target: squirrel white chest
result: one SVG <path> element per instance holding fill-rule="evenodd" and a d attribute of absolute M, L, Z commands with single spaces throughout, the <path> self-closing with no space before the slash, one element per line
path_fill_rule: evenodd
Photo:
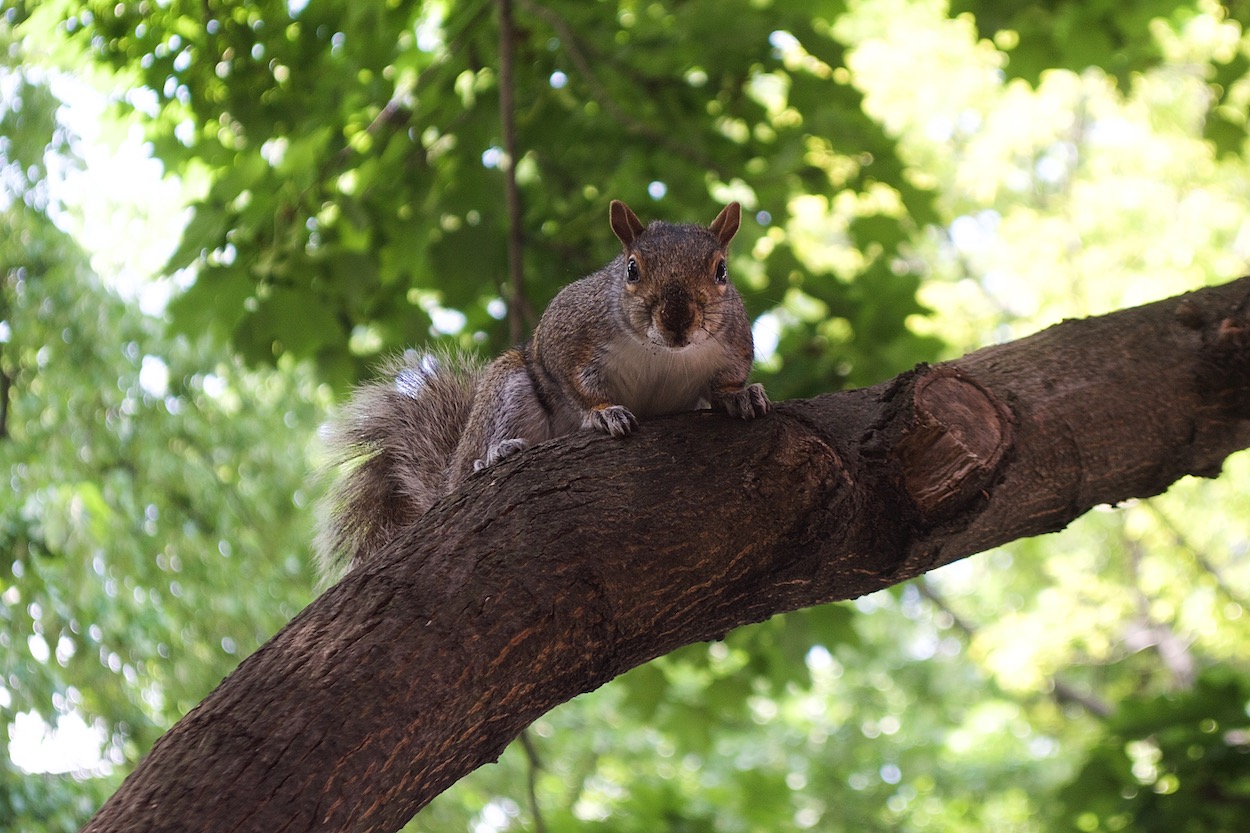
<path fill-rule="evenodd" d="M 649 416 L 676 413 L 710 406 L 708 398 L 711 381 L 724 365 L 723 346 L 712 337 L 677 350 L 627 337 L 620 337 L 607 344 L 601 355 L 602 376 L 615 403 L 625 406 L 638 416 Z"/>

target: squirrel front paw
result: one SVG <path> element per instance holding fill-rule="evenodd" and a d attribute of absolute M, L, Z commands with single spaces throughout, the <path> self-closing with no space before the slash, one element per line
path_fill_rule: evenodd
<path fill-rule="evenodd" d="M 508 457 L 528 447 L 528 441 L 519 438 L 515 439 L 504 440 L 489 447 L 485 457 L 474 461 L 473 468 L 475 472 L 487 468 Z"/>
<path fill-rule="evenodd" d="M 725 411 L 731 416 L 744 419 L 752 419 L 767 414 L 771 409 L 771 405 L 762 385 L 757 382 L 739 389 L 715 391 L 713 395 L 714 404 Z"/>
<path fill-rule="evenodd" d="M 628 408 L 620 405 L 603 405 L 590 410 L 583 421 L 584 426 L 606 433 L 618 438 L 628 435 L 637 427 L 637 419 Z"/>

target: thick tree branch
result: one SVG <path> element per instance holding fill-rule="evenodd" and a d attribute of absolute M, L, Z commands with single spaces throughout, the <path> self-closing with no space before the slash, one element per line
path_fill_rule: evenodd
<path fill-rule="evenodd" d="M 456 779 L 494 757 L 529 723 L 556 705 L 668 651 L 786 611 L 871 592 L 1007 541 L 1059 529 L 1095 505 L 1159 493 L 1185 474 L 1216 476 L 1225 456 L 1250 444 L 1250 278 L 1148 306 L 1062 325 L 934 367 L 925 366 L 872 388 L 786 403 L 774 415 L 748 423 L 704 412 L 650 422 L 625 441 L 582 432 L 518 455 L 482 474 L 434 508 L 375 561 L 349 574 L 285 627 L 163 738 L 89 825 L 88 830 L 393 830 Z"/>

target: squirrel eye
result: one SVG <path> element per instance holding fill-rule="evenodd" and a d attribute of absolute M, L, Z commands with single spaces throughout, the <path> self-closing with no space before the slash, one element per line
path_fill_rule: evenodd
<path fill-rule="evenodd" d="M 627 281 L 630 283 L 635 283 L 639 281 L 640 277 L 640 271 L 636 259 L 632 256 L 628 258 L 627 267 Z"/>
<path fill-rule="evenodd" d="M 722 259 L 718 263 L 716 269 L 715 278 L 716 284 L 725 284 L 727 281 L 727 268 L 726 261 Z"/>

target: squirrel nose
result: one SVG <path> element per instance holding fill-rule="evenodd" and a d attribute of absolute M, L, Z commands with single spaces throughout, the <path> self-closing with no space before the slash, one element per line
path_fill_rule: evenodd
<path fill-rule="evenodd" d="M 689 333 L 697 317 L 697 305 L 689 294 L 677 288 L 673 288 L 664 295 L 658 310 L 659 322 L 670 345 L 676 347 L 684 346 L 689 340 Z"/>

